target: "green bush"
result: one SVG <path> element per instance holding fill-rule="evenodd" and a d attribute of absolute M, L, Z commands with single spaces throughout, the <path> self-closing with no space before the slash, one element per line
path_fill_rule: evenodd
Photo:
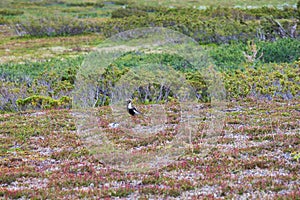
<path fill-rule="evenodd" d="M 71 106 L 71 98 L 69 97 L 64 96 L 57 100 L 50 97 L 37 95 L 34 95 L 23 99 L 19 99 L 16 101 L 17 105 L 22 109 L 20 110 L 33 109 L 42 109 L 61 108 L 70 108 Z"/>
<path fill-rule="evenodd" d="M 81 19 L 88 18 L 96 18 L 98 15 L 98 13 L 94 12 L 89 12 L 87 13 L 81 13 L 76 16 L 79 16 L 77 17 Z"/>
<path fill-rule="evenodd" d="M 133 16 L 141 17 L 142 16 L 147 16 L 147 12 L 145 12 L 145 11 L 134 8 L 119 8 L 121 9 L 117 9 L 112 12 L 111 15 L 112 18 L 121 18 Z"/>
<path fill-rule="evenodd" d="M 244 55 L 243 52 L 246 51 L 246 45 L 242 43 L 235 43 L 233 44 L 225 44 L 215 47 L 210 50 L 210 55 L 214 61 L 214 63 L 217 67 L 217 69 L 222 70 L 235 70 L 241 68 L 241 67 L 246 60 Z"/>
<path fill-rule="evenodd" d="M 1 15 L 0 17 L 0 25 L 9 24 L 9 21 L 3 17 Z"/>
<path fill-rule="evenodd" d="M 93 7 L 100 8 L 104 7 L 104 3 L 102 1 L 99 1 L 95 2 L 77 2 L 67 3 L 66 5 L 70 7 L 86 7 L 90 6 Z"/>
<path fill-rule="evenodd" d="M 130 0 L 110 0 L 112 1 L 108 1 L 116 5 L 126 5 L 131 4 Z"/>
<path fill-rule="evenodd" d="M 66 97 L 70 98 L 72 96 L 77 70 L 81 64 L 83 57 L 77 57 L 75 58 L 70 58 L 62 60 L 58 59 L 54 59 L 46 62 L 34 62 L 22 64 L 15 64 L 11 63 L 7 64 L 2 64 L 0 67 L 0 110 L 5 111 L 16 111 L 21 108 L 25 109 L 26 108 L 30 109 L 45 108 L 48 106 L 52 106 L 51 102 L 54 103 L 53 106 L 64 107 L 72 106 L 65 103 L 61 98 Z M 35 107 L 29 104 L 29 103 L 21 107 L 17 105 L 16 101 L 19 99 L 23 100 L 31 96 L 42 96 L 54 99 L 61 99 L 60 102 L 58 100 L 49 102 L 51 101 L 42 100 L 42 102 Z M 34 98 L 32 99 L 26 99 L 32 101 L 38 98 Z"/>
<path fill-rule="evenodd" d="M 295 15 L 297 11 L 295 8 L 286 6 L 282 9 L 274 7 L 264 7 L 252 9 L 248 9 L 244 11 L 254 16 L 257 20 L 258 19 L 265 17 L 273 16 L 274 18 L 281 19 L 287 19 L 294 18 Z"/>
<path fill-rule="evenodd" d="M 292 63 L 296 61 L 300 58 L 300 41 L 295 39 L 284 38 L 286 39 L 279 39 L 273 42 L 267 42 L 261 41 L 253 42 L 256 47 L 257 54 L 256 57 L 256 62 L 262 63 Z M 210 51 L 210 56 L 213 58 L 214 62 L 218 69 L 222 71 L 227 70 L 231 70 L 244 69 L 243 64 L 248 61 L 245 56 L 245 54 L 250 55 L 256 53 L 251 51 L 255 49 L 249 49 L 251 45 L 239 42 L 240 43 L 224 44 L 213 47 Z"/>
<path fill-rule="evenodd" d="M 4 9 L 0 9 L 0 15 L 7 16 L 11 16 L 20 15 L 24 14 L 24 11 L 18 10 Z"/>
<path fill-rule="evenodd" d="M 185 73 L 185 76 L 188 84 L 191 86 L 195 93 L 198 100 L 203 102 L 207 102 L 209 101 L 208 84 L 205 79 L 203 75 L 198 71 L 196 72 L 189 72 Z"/>
<path fill-rule="evenodd" d="M 8 112 L 18 111 L 19 110 L 17 105 L 16 103 L 17 99 L 26 97 L 27 91 L 27 85 L 23 83 L 9 82 L 0 80 L 0 111 L 3 112 L 3 111 Z"/>
<path fill-rule="evenodd" d="M 247 9 L 234 8 L 222 7 L 219 6 L 215 8 L 211 7 L 207 9 L 203 10 L 200 10 L 201 14 L 204 15 L 208 17 L 214 17 L 212 18 L 221 17 L 230 18 L 246 22 L 250 20 L 259 20 L 265 17 L 273 16 L 274 18 L 278 19 L 287 18 L 291 19 L 294 18 L 295 14 L 297 11 L 295 8 L 291 7 L 284 7 L 284 9 L 282 9 L 274 7 L 262 7 Z M 185 13 L 190 12 L 188 8 Z"/>
<path fill-rule="evenodd" d="M 53 59 L 41 62 L 27 62 L 22 64 L 16 63 L 6 63 L 0 65 L 0 78 L 7 81 L 18 82 L 24 82 L 31 83 L 33 79 L 37 79 L 43 77 L 45 72 L 51 73 L 52 72 L 56 72 L 59 77 L 61 77 L 61 80 L 68 80 L 73 84 L 76 74 L 77 70 L 81 64 L 84 58 L 82 55 L 77 57 L 71 58 L 57 59 Z"/>
<path fill-rule="evenodd" d="M 299 76 L 300 72 L 300 61 L 297 61 L 291 64 L 272 64 L 264 65 L 255 69 L 249 66 L 245 66 L 245 70 L 236 70 L 232 72 L 223 72 L 223 77 L 224 83 L 227 93 L 228 99 L 238 99 L 247 97 L 260 98 L 265 98 L 270 100 L 276 98 L 286 99 L 299 98 L 300 94 L 300 80 Z"/>
<path fill-rule="evenodd" d="M 257 44 L 260 48 L 260 53 L 263 53 L 262 60 L 265 63 L 271 63 L 269 62 L 277 63 L 281 63 L 285 62 L 290 63 L 295 61 L 299 59 L 300 57 L 300 41 L 296 39 L 282 39 L 272 42 L 261 42 Z"/>
<path fill-rule="evenodd" d="M 150 53 L 132 52 L 128 52 L 121 57 L 117 59 L 114 63 L 118 68 L 122 68 L 127 67 L 129 68 L 134 66 L 143 65 L 151 63 L 159 63 L 159 64 L 172 66 L 175 70 L 183 72 L 193 71 L 195 69 L 194 68 L 188 61 L 181 57 L 177 55 L 174 55 L 166 53 L 161 54 L 157 53 Z"/>
<path fill-rule="evenodd" d="M 59 36 L 76 35 L 86 33 L 91 31 L 90 28 L 90 24 L 87 23 L 79 20 L 75 18 L 59 16 L 44 16 L 46 17 L 35 18 L 23 19 L 18 22 L 15 26 L 15 28 L 16 32 L 20 35 L 28 35 L 37 37 L 50 36 Z"/>

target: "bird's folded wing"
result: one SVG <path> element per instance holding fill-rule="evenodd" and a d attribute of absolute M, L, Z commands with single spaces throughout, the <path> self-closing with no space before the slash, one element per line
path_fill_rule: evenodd
<path fill-rule="evenodd" d="M 133 110 L 135 114 L 141 114 L 141 112 L 140 112 L 136 109 L 134 108 Z"/>

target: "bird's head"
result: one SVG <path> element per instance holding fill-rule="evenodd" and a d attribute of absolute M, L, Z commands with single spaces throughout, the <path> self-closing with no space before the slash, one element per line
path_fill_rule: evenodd
<path fill-rule="evenodd" d="M 130 99 L 128 99 L 126 100 L 127 104 L 131 103 L 133 101 Z"/>

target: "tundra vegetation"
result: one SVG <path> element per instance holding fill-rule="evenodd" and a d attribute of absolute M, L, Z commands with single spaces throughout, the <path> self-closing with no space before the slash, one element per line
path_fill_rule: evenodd
<path fill-rule="evenodd" d="M 221 2 L 217 1 L 185 1 L 103 0 L 43 0 L 37 1 L 13 0 L 1 0 L 0 5 L 0 78 L 0 197 L 7 199 L 101 198 L 111 197 L 134 198 L 175 198 L 208 199 L 212 198 L 279 199 L 299 199 L 300 175 L 300 42 L 299 38 L 300 8 L 300 1 L 255 1 L 247 2 L 238 0 Z M 194 71 L 192 65 L 183 58 L 165 53 L 154 52 L 145 54 L 132 51 L 124 54 L 109 65 L 99 80 L 99 89 L 95 98 L 97 102 L 91 112 L 99 119 L 94 125 L 107 133 L 110 141 L 118 145 L 128 152 L 141 148 L 146 152 L 155 152 L 174 138 L 176 134 L 173 129 L 166 129 L 153 134 L 150 138 L 136 137 L 108 125 L 114 122 L 111 117 L 112 111 L 109 106 L 112 89 L 119 79 L 133 67 L 146 63 L 160 63 L 170 66 L 183 75 L 196 92 L 200 111 L 203 116 L 197 131 L 186 150 L 177 160 L 165 166 L 142 172 L 117 170 L 96 155 L 77 133 L 76 120 L 73 115 L 72 96 L 76 81 L 76 75 L 81 66 L 86 55 L 95 49 L 99 43 L 113 35 L 124 31 L 143 27 L 165 27 L 184 34 L 198 42 L 212 59 L 214 68 L 222 79 L 226 92 L 227 108 L 222 111 L 226 115 L 222 132 L 213 138 L 208 136 L 204 130 L 207 126 L 207 114 L 211 108 L 211 98 L 208 91 L 208 85 L 201 71 Z M 180 111 L 177 107 L 176 97 L 165 87 L 154 81 L 147 86 L 142 86 L 132 94 L 137 106 L 145 113 L 156 105 L 165 104 L 167 109 L 171 110 L 167 116 L 169 124 L 178 124 L 180 120 Z M 132 126 L 148 126 L 148 122 L 132 120 Z M 159 93 L 167 93 L 167 96 L 155 96 Z"/>

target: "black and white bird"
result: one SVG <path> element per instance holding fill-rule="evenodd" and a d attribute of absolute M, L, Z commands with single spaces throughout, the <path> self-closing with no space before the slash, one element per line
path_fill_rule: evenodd
<path fill-rule="evenodd" d="M 129 100 L 127 100 L 127 110 L 130 115 L 134 116 L 139 114 L 143 114 L 137 110 L 132 104 L 132 102 L 129 98 Z"/>

